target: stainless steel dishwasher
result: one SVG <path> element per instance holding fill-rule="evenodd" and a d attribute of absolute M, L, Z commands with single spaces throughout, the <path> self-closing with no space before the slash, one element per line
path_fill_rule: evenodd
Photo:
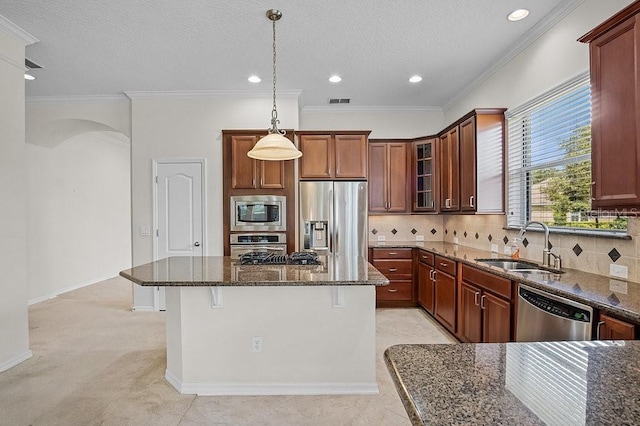
<path fill-rule="evenodd" d="M 516 341 L 524 342 L 541 341 L 586 340 L 591 340 L 593 309 L 586 305 L 520 284 L 518 284 Z"/>

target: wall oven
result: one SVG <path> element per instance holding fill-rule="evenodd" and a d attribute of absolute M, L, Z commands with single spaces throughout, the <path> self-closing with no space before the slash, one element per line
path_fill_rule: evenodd
<path fill-rule="evenodd" d="M 281 232 L 286 231 L 286 197 L 273 195 L 250 195 L 246 196 L 230 196 L 230 230 L 237 232 L 258 231 Z"/>
<path fill-rule="evenodd" d="M 260 234 L 257 233 L 253 234 L 230 234 L 230 257 L 237 260 L 243 254 L 256 251 L 259 252 L 266 252 L 272 254 L 287 254 L 286 233 L 268 233 Z"/>

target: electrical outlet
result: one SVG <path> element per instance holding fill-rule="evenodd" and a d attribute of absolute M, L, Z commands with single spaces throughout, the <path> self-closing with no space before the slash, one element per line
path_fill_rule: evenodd
<path fill-rule="evenodd" d="M 386 236 L 381 235 L 377 237 L 377 241 L 386 241 Z"/>
<path fill-rule="evenodd" d="M 626 266 L 620 265 L 610 264 L 610 276 L 626 279 L 628 278 L 628 267 Z"/>
<path fill-rule="evenodd" d="M 491 252 L 496 253 L 498 253 L 499 249 L 497 244 L 491 244 Z"/>
<path fill-rule="evenodd" d="M 416 241 L 424 241 L 424 235 L 416 235 L 415 237 Z"/>
<path fill-rule="evenodd" d="M 140 226 L 139 233 L 140 231 L 140 236 L 150 236 L 151 232 L 150 230 L 150 226 Z"/>
<path fill-rule="evenodd" d="M 511 253 L 511 251 L 510 246 L 505 245 L 503 249 L 503 254 L 510 255 Z"/>
<path fill-rule="evenodd" d="M 459 242 L 459 241 L 458 237 L 454 237 L 453 239 L 453 243 L 456 244 L 460 243 Z"/>
<path fill-rule="evenodd" d="M 251 340 L 251 344 L 252 352 L 257 353 L 261 353 L 263 349 L 263 341 L 261 336 L 253 336 Z"/>

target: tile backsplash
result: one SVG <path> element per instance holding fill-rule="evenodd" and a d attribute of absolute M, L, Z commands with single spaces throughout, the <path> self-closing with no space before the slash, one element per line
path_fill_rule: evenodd
<path fill-rule="evenodd" d="M 505 221 L 504 215 L 385 215 L 369 217 L 369 241 L 378 241 L 377 237 L 381 235 L 388 241 L 416 241 L 416 235 L 423 235 L 425 241 L 442 241 L 452 243 L 457 239 L 458 244 L 490 251 L 493 244 L 497 245 L 499 255 L 503 255 L 505 246 L 509 247 L 511 238 L 517 236 L 518 232 L 504 229 Z M 640 232 L 640 218 L 629 218 L 628 229 L 629 240 L 614 238 L 555 234 L 551 232 L 550 239 L 552 253 L 561 255 L 563 267 L 580 270 L 601 275 L 610 276 L 610 264 L 628 267 L 628 280 L 640 282 L 638 258 L 640 253 L 640 247 L 637 243 Z M 544 238 L 543 233 L 528 229 L 520 245 L 521 257 L 541 264 Z"/>

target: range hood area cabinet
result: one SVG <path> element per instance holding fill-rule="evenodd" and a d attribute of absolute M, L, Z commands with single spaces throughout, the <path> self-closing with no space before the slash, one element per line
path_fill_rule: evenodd
<path fill-rule="evenodd" d="M 394 214 L 411 213 L 411 187 L 408 183 L 411 148 L 411 141 L 400 140 L 371 139 L 369 145 L 369 174 L 368 178 L 369 188 L 369 214 L 384 213 L 390 213 Z"/>
<path fill-rule="evenodd" d="M 299 160 L 299 180 L 367 180 L 367 144 L 369 131 L 297 131 L 296 134 L 298 138 L 299 148 L 303 155 Z"/>
<path fill-rule="evenodd" d="M 640 2 L 636 1 L 582 37 L 578 41 L 589 44 L 592 109 L 591 137 L 592 157 L 592 209 L 627 210 L 640 208 Z"/>

